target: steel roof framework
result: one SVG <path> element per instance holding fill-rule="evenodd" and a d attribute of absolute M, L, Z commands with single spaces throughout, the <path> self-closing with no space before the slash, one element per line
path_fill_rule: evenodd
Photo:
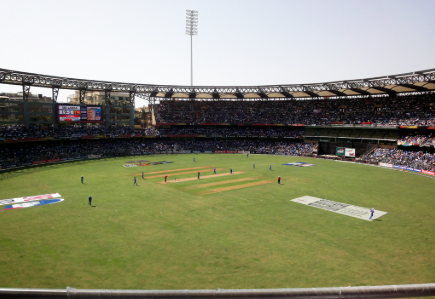
<path fill-rule="evenodd" d="M 303 84 L 271 85 L 257 86 L 179 86 L 144 84 L 112 82 L 97 80 L 92 80 L 69 78 L 10 70 L 0 68 L 0 83 L 5 84 L 22 85 L 24 90 L 28 91 L 29 86 L 53 88 L 53 100 L 56 101 L 59 89 L 79 90 L 83 94 L 89 91 L 101 91 L 110 96 L 110 92 L 122 92 L 129 93 L 131 103 L 134 104 L 134 96 L 149 99 L 153 102 L 159 99 L 177 98 L 182 99 L 199 99 L 216 100 L 225 99 L 232 100 L 255 99 L 259 100 L 280 99 L 294 99 L 334 97 L 358 97 L 382 95 L 393 97 L 401 93 L 417 92 L 424 93 L 435 91 L 435 69 L 431 69 L 401 74 L 353 80 Z"/>

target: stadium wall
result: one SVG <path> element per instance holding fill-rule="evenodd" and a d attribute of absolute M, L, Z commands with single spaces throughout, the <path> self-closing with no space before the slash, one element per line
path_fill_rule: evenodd
<path fill-rule="evenodd" d="M 142 298 L 146 299 L 159 298 L 185 299 L 190 298 L 215 299 L 226 299 L 231 298 L 235 299 L 250 298 L 275 299 L 299 299 L 322 298 L 336 299 L 353 298 L 397 298 L 424 297 L 435 296 L 435 283 L 428 283 L 426 284 L 392 285 L 380 286 L 337 287 L 327 288 L 263 289 L 228 289 L 206 290 L 127 290 L 91 289 L 77 289 L 69 287 L 65 289 L 41 289 L 7 288 L 0 288 L 0 298 L 49 298 L 53 299 L 74 298 Z"/>

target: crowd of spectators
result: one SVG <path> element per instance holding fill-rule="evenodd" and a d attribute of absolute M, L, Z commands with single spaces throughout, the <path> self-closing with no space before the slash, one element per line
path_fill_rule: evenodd
<path fill-rule="evenodd" d="M 300 138 L 303 136 L 304 132 L 303 128 L 297 129 L 291 129 L 280 127 L 273 127 L 261 128 L 257 127 L 231 126 L 220 126 L 216 127 L 206 126 L 173 126 L 168 129 L 159 129 L 157 134 L 161 136 L 176 135 L 200 135 L 221 137 L 242 136 L 252 136 L 259 137 L 263 136 L 276 137 L 281 137 Z"/>
<path fill-rule="evenodd" d="M 417 96 L 380 97 L 345 99 L 296 100 L 256 101 L 240 100 L 232 101 L 228 100 L 212 101 L 205 101 L 161 100 L 160 104 L 156 106 L 156 123 L 249 123 L 282 124 L 326 125 L 338 123 L 353 124 L 369 123 L 374 125 L 391 126 L 407 125 L 428 126 L 435 126 L 435 95 L 419 95 Z"/>
<path fill-rule="evenodd" d="M 415 134 L 417 135 L 410 135 L 403 137 L 398 140 L 398 143 L 404 143 L 407 145 L 411 146 L 430 147 L 435 147 L 435 138 L 432 133 L 431 134 L 425 135 Z"/>
<path fill-rule="evenodd" d="M 9 125 L 5 126 L 0 126 L 0 138 L 8 139 L 19 138 L 69 137 L 96 136 L 102 135 L 107 136 L 116 136 L 136 134 L 147 136 L 189 135 L 200 135 L 220 137 L 234 136 L 277 137 L 300 138 L 303 136 L 303 128 L 294 129 L 278 127 L 269 127 L 265 128 L 251 127 L 241 127 L 225 126 L 220 127 L 202 126 L 175 126 L 165 129 L 159 129 L 155 127 L 151 127 L 143 129 L 134 129 L 130 126 L 118 125 L 113 125 L 107 128 L 103 126 L 84 125 L 59 126 L 55 128 L 49 125 L 31 125 L 27 128 L 22 125 Z"/>
<path fill-rule="evenodd" d="M 390 149 L 378 148 L 373 152 L 366 156 L 361 157 L 365 161 L 373 163 L 386 163 L 396 165 L 411 167 L 424 170 L 431 171 L 435 171 L 435 153 L 433 153 L 422 151 L 411 151 L 401 150 L 396 148 Z"/>
<path fill-rule="evenodd" d="M 282 153 L 286 153 L 292 155 L 311 155 L 316 145 L 309 143 L 279 142 L 243 140 L 212 140 L 208 139 L 196 140 L 183 140 L 179 141 L 158 139 L 156 140 L 134 140 L 119 139 L 115 140 L 99 140 L 59 141 L 35 142 L 11 144 L 7 146 L 0 146 L 0 165 L 8 165 L 28 163 L 36 161 L 56 159 L 81 157 L 90 155 L 115 156 L 119 156 L 142 153 L 151 153 L 155 151 L 248 151 L 255 153 L 273 154 Z"/>
<path fill-rule="evenodd" d="M 30 138 L 59 137 L 77 137 L 84 136 L 107 135 L 123 135 L 134 134 L 135 130 L 131 126 L 125 125 L 112 125 L 108 127 L 100 125 L 71 125 L 54 127 L 50 125 L 31 125 L 27 127 L 23 125 L 0 125 L 0 138 L 8 139 L 19 138 Z M 136 130 L 137 134 L 143 132 L 143 130 Z"/>

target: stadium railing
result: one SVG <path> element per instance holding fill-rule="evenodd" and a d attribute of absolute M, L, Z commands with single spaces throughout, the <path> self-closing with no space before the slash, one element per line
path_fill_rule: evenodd
<path fill-rule="evenodd" d="M 286 299 L 290 298 L 295 299 L 324 298 L 333 299 L 356 298 L 398 298 L 421 297 L 435 296 L 435 283 L 430 283 L 426 284 L 391 285 L 381 286 L 336 287 L 328 288 L 297 288 L 291 289 L 287 288 L 281 289 L 227 289 L 205 290 L 121 290 L 99 289 L 77 289 L 69 287 L 65 289 L 41 289 L 19 288 L 0 288 L 0 298 L 49 298 L 53 299 L 70 298 L 145 298 L 149 299 L 153 298 L 190 299 L 194 298 L 209 299 L 217 299 L 221 298 L 228 299 L 232 298 L 237 299 L 255 298 L 270 299 Z"/>

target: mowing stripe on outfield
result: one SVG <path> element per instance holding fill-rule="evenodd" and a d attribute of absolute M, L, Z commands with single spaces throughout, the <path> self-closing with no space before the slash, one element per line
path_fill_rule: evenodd
<path fill-rule="evenodd" d="M 211 166 L 204 166 L 200 167 L 196 167 L 188 168 L 177 169 L 161 171 L 151 172 L 146 173 L 145 175 L 151 174 L 166 173 L 175 172 L 179 171 L 188 170 L 199 169 L 213 167 Z M 141 175 L 141 173 L 137 174 L 133 174 L 136 175 Z"/>
<path fill-rule="evenodd" d="M 177 173 L 172 173 L 171 176 L 182 175 L 184 174 L 197 173 L 198 170 L 194 170 L 194 171 L 183 172 Z M 152 178 L 163 177 L 166 175 L 164 174 L 159 174 L 161 175 L 147 176 L 149 177 L 145 176 L 143 177 L 147 179 L 149 178 Z M 213 169 L 202 169 L 200 170 L 204 172 L 209 171 L 213 171 Z M 219 168 L 215 170 L 221 170 L 224 168 Z"/>
<path fill-rule="evenodd" d="M 182 189 L 187 190 L 199 188 L 212 186 L 226 184 L 231 184 L 229 183 L 244 181 L 256 179 L 255 177 L 250 177 L 252 178 L 245 178 L 233 180 L 230 180 L 218 182 L 204 184 L 192 186 L 189 186 Z"/>
<path fill-rule="evenodd" d="M 159 184 L 174 183 L 183 182 L 185 181 L 198 180 L 197 177 L 192 177 L 194 178 L 188 178 L 166 181 L 168 182 L 159 182 Z M 219 177 L 223 176 L 232 175 L 229 173 L 225 173 L 221 174 L 217 174 L 204 176 L 201 176 L 201 179 L 205 179 Z M 233 175 L 238 174 L 245 173 L 243 172 L 233 172 Z"/>
<path fill-rule="evenodd" d="M 205 195 L 219 192 L 223 192 L 233 190 L 245 188 L 262 185 L 271 183 L 276 182 L 273 180 L 264 180 L 266 181 L 261 181 L 255 182 L 239 185 L 232 186 L 219 188 L 215 189 L 211 189 L 211 190 L 200 193 L 200 195 Z"/>
<path fill-rule="evenodd" d="M 306 205 L 313 207 L 322 209 L 333 212 L 349 216 L 364 220 L 370 220 L 370 208 L 366 208 L 338 202 L 328 200 L 309 196 L 305 196 L 297 198 L 290 201 Z M 372 219 L 376 219 L 388 213 L 381 211 L 375 209 Z"/>

